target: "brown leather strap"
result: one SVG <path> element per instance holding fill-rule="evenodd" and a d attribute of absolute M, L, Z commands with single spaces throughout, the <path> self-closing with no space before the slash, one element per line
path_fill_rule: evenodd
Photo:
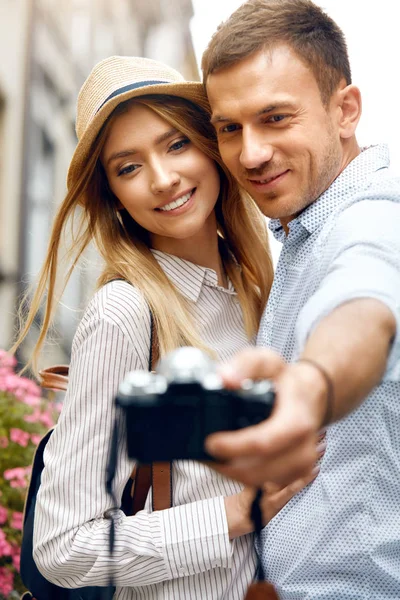
<path fill-rule="evenodd" d="M 132 502 L 132 514 L 134 515 L 141 510 L 143 510 L 152 481 L 151 472 L 151 465 L 135 465 L 131 477 L 133 481 L 131 490 Z"/>
<path fill-rule="evenodd" d="M 167 509 L 172 506 L 172 484 L 171 477 L 172 473 L 171 468 L 171 462 L 167 461 L 168 462 L 158 462 L 152 463 L 151 477 L 153 492 L 152 507 L 154 511 Z"/>
<path fill-rule="evenodd" d="M 39 371 L 39 382 L 41 387 L 53 390 L 62 391 L 66 391 L 68 383 L 68 375 L 69 369 L 68 365 L 55 365 Z"/>
<path fill-rule="evenodd" d="M 260 582 L 255 582 L 250 585 L 245 596 L 245 600 L 280 600 L 274 587 L 271 583 L 264 581 L 258 581 Z"/>
<path fill-rule="evenodd" d="M 169 462 L 156 462 L 151 464 L 151 480 L 153 492 L 152 499 L 152 506 L 153 510 L 164 510 L 172 507 L 173 500 L 172 495 L 172 464 Z M 160 355 L 158 334 L 157 331 L 152 314 L 151 315 L 151 352 L 150 356 L 151 362 L 151 370 L 154 371 Z"/>
<path fill-rule="evenodd" d="M 172 507 L 172 471 L 170 462 L 157 462 L 150 465 L 139 465 L 136 472 L 132 474 L 135 481 L 132 486 L 133 508 L 133 514 L 143 509 L 147 496 L 149 490 L 151 485 L 153 492 L 152 497 L 153 501 L 152 506 L 153 510 L 163 510 Z M 159 345 L 157 331 L 151 314 L 151 343 L 149 367 L 153 372 L 159 357 Z M 143 469 L 143 476 L 141 473 Z"/>
<path fill-rule="evenodd" d="M 152 314 L 150 314 L 151 319 L 150 328 L 150 340 L 151 338 L 150 350 L 149 363 L 150 371 L 154 372 L 158 361 L 160 356 L 159 343 L 158 334 L 156 326 Z"/>

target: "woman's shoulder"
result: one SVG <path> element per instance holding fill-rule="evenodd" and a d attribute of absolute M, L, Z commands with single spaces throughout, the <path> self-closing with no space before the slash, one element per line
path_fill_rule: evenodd
<path fill-rule="evenodd" d="M 81 322 L 82 325 L 95 321 L 108 323 L 117 327 L 125 332 L 128 331 L 136 330 L 136 336 L 138 329 L 147 331 L 150 326 L 150 315 L 148 306 L 141 292 L 135 287 L 125 280 L 114 280 L 104 285 L 94 294 L 87 307 Z"/>

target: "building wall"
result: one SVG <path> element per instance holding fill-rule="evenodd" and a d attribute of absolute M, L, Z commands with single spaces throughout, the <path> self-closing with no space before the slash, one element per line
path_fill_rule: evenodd
<path fill-rule="evenodd" d="M 21 192 L 22 159 L 23 153 L 22 144 L 25 102 L 24 90 L 25 86 L 27 43 L 27 34 L 29 18 L 29 1 L 21 0 L 0 0 L 0 172 L 0 347 L 4 347 L 11 336 L 14 322 L 16 278 L 18 273 L 18 257 L 19 203 Z"/>
<path fill-rule="evenodd" d="M 74 127 L 76 97 L 80 87 L 94 64 L 111 54 L 147 56 L 167 62 L 182 72 L 187 78 L 199 79 L 188 24 L 193 12 L 191 0 L 112 0 L 63 0 L 0 0 L 0 143 L 0 240 L 0 268 L 6 279 L 0 282 L 0 347 L 8 347 L 11 341 L 17 295 L 35 280 L 46 251 L 52 219 L 65 193 L 65 181 L 69 161 L 76 143 Z M 88 253 L 88 264 L 70 280 L 57 314 L 58 343 L 48 347 L 48 356 L 44 358 L 44 364 L 67 361 L 74 330 L 84 304 L 93 289 L 99 266 L 94 251 Z M 24 362 L 30 354 L 35 334 L 34 330 L 19 358 Z"/>

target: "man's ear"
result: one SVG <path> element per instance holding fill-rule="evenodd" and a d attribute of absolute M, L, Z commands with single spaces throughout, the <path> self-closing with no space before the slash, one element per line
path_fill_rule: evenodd
<path fill-rule="evenodd" d="M 337 91 L 338 97 L 337 97 L 339 112 L 339 134 L 342 139 L 347 139 L 355 135 L 355 132 L 362 113 L 362 103 L 360 90 L 356 86 L 351 84 Z"/>

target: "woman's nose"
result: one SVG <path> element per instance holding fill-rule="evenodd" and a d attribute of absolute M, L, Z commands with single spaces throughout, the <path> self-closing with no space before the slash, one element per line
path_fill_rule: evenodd
<path fill-rule="evenodd" d="M 166 169 L 159 166 L 155 169 L 154 169 L 151 187 L 152 192 L 156 194 L 165 192 L 177 186 L 180 182 L 180 175 L 174 170 Z"/>

